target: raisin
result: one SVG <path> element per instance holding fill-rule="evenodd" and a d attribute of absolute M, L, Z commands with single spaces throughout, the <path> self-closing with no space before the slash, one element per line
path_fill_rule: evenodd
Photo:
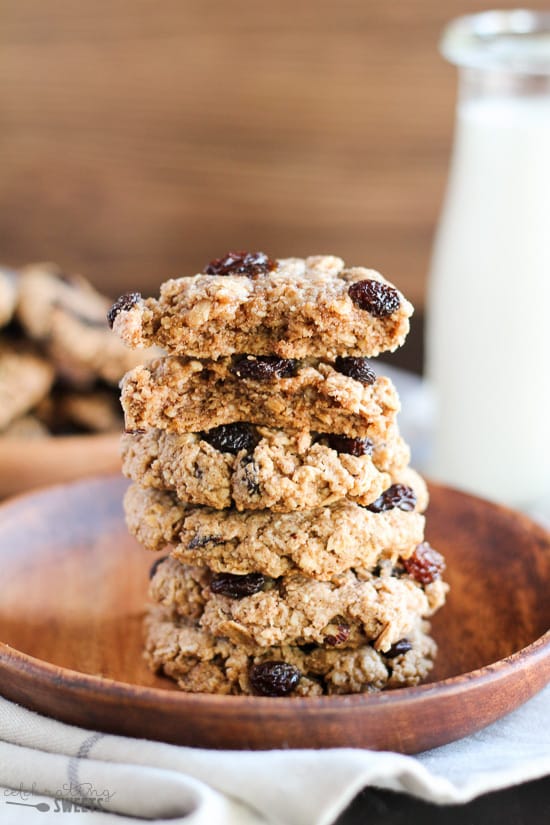
<path fill-rule="evenodd" d="M 443 556 L 438 552 L 427 542 L 419 544 L 412 555 L 408 559 L 402 558 L 401 561 L 407 572 L 414 579 L 423 584 L 428 584 L 439 578 L 442 572 L 445 568 L 445 562 Z"/>
<path fill-rule="evenodd" d="M 284 378 L 294 376 L 297 369 L 297 361 L 293 359 L 283 359 L 276 356 L 266 356 L 252 357 L 247 355 L 243 355 L 236 358 L 230 368 L 231 372 L 239 378 L 265 381 L 277 378 Z"/>
<path fill-rule="evenodd" d="M 201 438 L 217 450 L 223 453 L 230 453 L 235 455 L 243 449 L 248 452 L 252 452 L 259 442 L 260 437 L 255 427 L 250 424 L 241 422 L 218 426 L 200 434 Z"/>
<path fill-rule="evenodd" d="M 411 487 L 401 484 L 395 484 L 386 489 L 373 503 L 365 508 L 374 513 L 379 513 L 393 509 L 398 508 L 404 511 L 410 511 L 414 510 L 417 501 L 415 492 Z"/>
<path fill-rule="evenodd" d="M 249 669 L 249 678 L 251 686 L 256 693 L 264 696 L 281 697 L 290 694 L 298 684 L 302 673 L 295 667 L 285 662 L 268 660 L 254 665 Z"/>
<path fill-rule="evenodd" d="M 376 280 L 363 280 L 352 284 L 348 289 L 348 293 L 353 303 L 363 310 L 376 317 L 382 317 L 389 316 L 399 308 L 400 304 L 400 299 L 399 294 L 396 289 Z"/>
<path fill-rule="evenodd" d="M 264 252 L 257 252 L 235 251 L 233 252 L 228 252 L 224 257 L 212 260 L 206 267 L 204 273 L 211 275 L 245 275 L 250 277 L 254 277 L 266 274 L 274 270 L 277 266 L 277 262 L 271 259 Z"/>
<path fill-rule="evenodd" d="M 259 481 L 258 466 L 251 455 L 243 456 L 241 463 L 243 467 L 245 481 L 249 494 L 259 496 L 261 493 L 261 487 Z"/>
<path fill-rule="evenodd" d="M 152 579 L 155 575 L 159 567 L 169 556 L 163 556 L 156 559 L 151 566 L 149 572 L 149 579 Z"/>
<path fill-rule="evenodd" d="M 258 592 L 262 589 L 265 583 L 265 578 L 263 574 L 258 572 L 255 572 L 244 575 L 240 575 L 228 573 L 218 573 L 213 575 L 210 582 L 210 587 L 211 591 L 219 595 L 223 595 L 233 599 L 240 599 Z"/>
<path fill-rule="evenodd" d="M 358 357 L 337 357 L 334 363 L 335 370 L 342 374 L 360 382 L 365 385 L 371 385 L 375 383 L 376 379 L 376 374 L 369 364 L 366 358 Z"/>
<path fill-rule="evenodd" d="M 211 543 L 216 544 L 223 542 L 219 537 L 206 535 L 207 536 L 201 536 L 199 532 L 193 537 L 188 544 L 188 549 L 194 549 L 203 547 Z"/>
<path fill-rule="evenodd" d="M 370 438 L 353 438 L 335 434 L 329 434 L 325 437 L 327 438 L 329 447 L 335 450 L 339 453 L 349 454 L 358 457 L 364 455 L 372 456 L 374 446 Z"/>
<path fill-rule="evenodd" d="M 112 329 L 116 318 L 121 311 L 128 311 L 138 304 L 142 298 L 141 294 L 138 292 L 132 292 L 121 295 L 114 303 L 107 314 L 107 318 L 110 328 Z"/>
<path fill-rule="evenodd" d="M 55 273 L 55 277 L 63 283 L 71 287 L 75 287 L 79 286 L 77 278 L 73 275 L 60 270 Z"/>
<path fill-rule="evenodd" d="M 350 629 L 348 625 L 344 624 L 339 624 L 337 628 L 337 632 L 334 634 L 330 634 L 324 637 L 324 644 L 331 646 L 337 646 L 342 644 L 347 641 L 350 635 Z"/>
<path fill-rule="evenodd" d="M 412 645 L 407 638 L 403 638 L 394 643 L 387 652 L 383 653 L 384 657 L 391 659 L 406 653 L 412 649 Z"/>

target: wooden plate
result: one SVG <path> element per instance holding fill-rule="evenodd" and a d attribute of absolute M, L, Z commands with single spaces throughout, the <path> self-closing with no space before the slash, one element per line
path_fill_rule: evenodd
<path fill-rule="evenodd" d="M 353 746 L 413 752 L 440 745 L 479 729 L 524 702 L 550 680 L 550 536 L 532 522 L 511 511 L 449 489 L 433 486 L 427 537 L 447 558 L 451 596 L 432 626 L 441 651 L 430 684 L 374 695 L 285 699 L 184 694 L 174 689 L 170 681 L 151 675 L 142 662 L 140 626 L 146 598 L 147 572 L 153 557 L 127 536 L 120 504 L 125 482 L 112 476 L 52 488 L 5 503 L 0 509 L 0 546 L 2 577 L 0 608 L 0 686 L 3 695 L 30 708 L 74 724 L 110 732 L 204 747 L 245 748 Z"/>

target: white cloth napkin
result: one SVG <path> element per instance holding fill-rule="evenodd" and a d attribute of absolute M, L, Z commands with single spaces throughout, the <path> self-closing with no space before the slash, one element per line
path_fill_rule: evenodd
<path fill-rule="evenodd" d="M 188 748 L 91 732 L 48 719 L 0 698 L 0 823 L 20 823 L 49 822 L 57 813 L 67 825 L 84 821 L 101 825 L 119 825 L 144 819 L 157 823 L 169 821 L 175 825 L 330 825 L 363 787 L 370 785 L 405 792 L 436 803 L 462 803 L 480 794 L 550 774 L 550 686 L 519 709 L 474 735 L 414 757 L 358 749 L 296 750 L 256 752 L 218 751 Z M 78 812 L 81 805 L 92 806 L 94 814 Z"/>

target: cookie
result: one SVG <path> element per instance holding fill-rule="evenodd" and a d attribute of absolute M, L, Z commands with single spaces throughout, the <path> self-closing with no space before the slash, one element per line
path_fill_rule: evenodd
<path fill-rule="evenodd" d="M 211 262 L 202 274 L 170 280 L 161 286 L 159 299 L 142 299 L 139 293 L 130 293 L 120 297 L 111 310 L 112 327 L 125 343 L 132 347 L 155 344 L 173 354 L 212 359 L 244 352 L 259 355 L 276 354 L 284 358 L 334 358 L 338 356 L 375 356 L 385 351 L 392 351 L 402 344 L 409 330 L 409 321 L 413 308 L 400 292 L 377 272 L 361 267 L 347 267 L 340 258 L 328 255 L 270 261 L 263 253 L 231 253 L 224 259 Z"/>
<path fill-rule="evenodd" d="M 29 411 L 50 391 L 54 378 L 54 370 L 48 362 L 32 351 L 22 346 L 16 348 L 0 341 L 0 431 L 4 430 L 16 419 Z"/>
<path fill-rule="evenodd" d="M 20 272 L 20 299 L 17 313 L 18 318 L 26 333 L 34 340 L 47 341 L 52 334 L 52 318 L 56 308 L 61 308 L 77 317 L 82 317 L 98 323 L 105 319 L 107 299 L 95 291 L 85 279 L 77 275 L 68 275 L 53 263 L 39 263 L 22 268 Z"/>
<path fill-rule="evenodd" d="M 225 637 L 237 645 L 250 646 L 304 645 L 313 643 L 330 647 L 347 648 L 372 643 L 375 649 L 387 653 L 393 645 L 408 635 L 420 617 L 425 618 L 432 615 L 445 601 L 446 587 L 438 572 L 434 581 L 424 584 L 418 582 L 403 570 L 397 571 L 388 562 L 383 565 L 379 576 L 360 570 L 348 570 L 328 582 L 321 582 L 295 573 L 273 579 L 257 573 L 246 576 L 212 573 L 207 569 L 182 564 L 169 557 L 155 567 L 150 586 L 150 598 L 180 615 L 197 621 L 199 626 L 213 635 Z"/>
<path fill-rule="evenodd" d="M 329 505 L 345 497 L 362 504 L 369 504 L 389 486 L 409 460 L 409 451 L 395 427 L 387 435 L 387 440 L 376 444 L 363 440 L 324 437 L 308 432 L 287 431 L 238 423 L 224 426 L 202 433 L 177 434 L 155 429 L 122 436 L 123 473 L 144 487 L 174 491 L 180 500 L 222 509 L 235 505 L 238 510 L 267 509 L 283 512 Z M 331 442 L 340 449 L 332 449 Z"/>
<path fill-rule="evenodd" d="M 65 274 L 54 264 L 38 264 L 22 269 L 20 275 L 20 298 L 17 312 L 18 318 L 26 334 L 45 348 L 61 376 L 73 384 L 85 387 L 93 385 L 99 377 L 111 384 L 116 384 L 124 373 L 148 357 L 149 353 L 138 354 L 127 349 L 110 331 L 107 321 L 107 314 L 110 304 L 110 300 L 100 294 L 82 277 Z M 150 357 L 160 354 L 158 350 L 151 353 Z"/>
<path fill-rule="evenodd" d="M 384 557 L 394 561 L 411 555 L 423 538 L 424 518 L 421 513 L 396 507 L 377 513 L 345 500 L 329 507 L 283 513 L 275 513 L 269 510 L 240 512 L 191 506 L 181 502 L 172 494 L 131 485 L 125 494 L 124 507 L 129 530 L 146 549 L 159 550 L 172 544 L 172 555 L 184 563 L 208 567 L 216 572 L 246 573 L 259 572 L 274 578 L 296 569 L 311 577 L 322 580 L 329 580 L 340 573 L 355 567 L 371 569 Z"/>
<path fill-rule="evenodd" d="M 216 361 L 202 361 L 175 357 L 160 358 L 147 365 L 139 366 L 127 373 L 121 383 L 121 401 L 125 415 L 126 427 L 129 431 L 155 428 L 180 433 L 201 431 L 236 422 L 247 422 L 258 425 L 370 438 L 375 441 L 384 441 L 389 428 L 395 423 L 399 402 L 395 388 L 387 377 L 374 377 L 366 383 L 342 373 L 333 365 L 321 362 L 298 362 L 275 358 L 250 358 L 246 356 Z"/>
<path fill-rule="evenodd" d="M 57 406 L 57 414 L 61 420 L 66 422 L 85 431 L 102 433 L 117 432 L 122 431 L 122 421 L 118 401 L 113 392 L 106 389 L 96 389 L 88 392 L 67 391 L 59 396 Z"/>
<path fill-rule="evenodd" d="M 9 323 L 13 316 L 17 304 L 18 296 L 18 280 L 17 273 L 10 269 L 4 267 L 0 267 L 0 328 Z"/>
<path fill-rule="evenodd" d="M 145 656 L 150 668 L 175 680 L 182 691 L 221 694 L 248 694 L 287 697 L 376 692 L 383 689 L 416 684 L 425 678 L 432 666 L 436 650 L 435 642 L 428 636 L 429 624 L 419 621 L 409 634 L 402 651 L 392 649 L 385 655 L 368 644 L 352 649 L 341 649 L 310 645 L 303 647 L 286 645 L 251 649 L 235 644 L 226 638 L 213 636 L 192 621 L 177 617 L 168 610 L 156 607 L 152 610 L 146 620 Z"/>

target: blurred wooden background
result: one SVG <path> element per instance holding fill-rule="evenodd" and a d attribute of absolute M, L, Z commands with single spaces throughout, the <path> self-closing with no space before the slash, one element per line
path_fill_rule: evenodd
<path fill-rule="evenodd" d="M 432 236 L 444 187 L 452 133 L 456 74 L 438 55 L 437 42 L 444 22 L 458 14 L 484 9 L 485 3 L 462 0 L 420 0 L 406 3 L 375 0 L 231 0 L 0 0 L 0 260 L 15 265 L 34 259 L 50 259 L 81 271 L 112 295 L 131 287 L 153 292 L 161 279 L 193 271 L 230 248 L 260 248 L 276 256 L 328 252 L 383 270 L 422 308 Z M 499 0 L 500 8 L 517 5 Z"/>

